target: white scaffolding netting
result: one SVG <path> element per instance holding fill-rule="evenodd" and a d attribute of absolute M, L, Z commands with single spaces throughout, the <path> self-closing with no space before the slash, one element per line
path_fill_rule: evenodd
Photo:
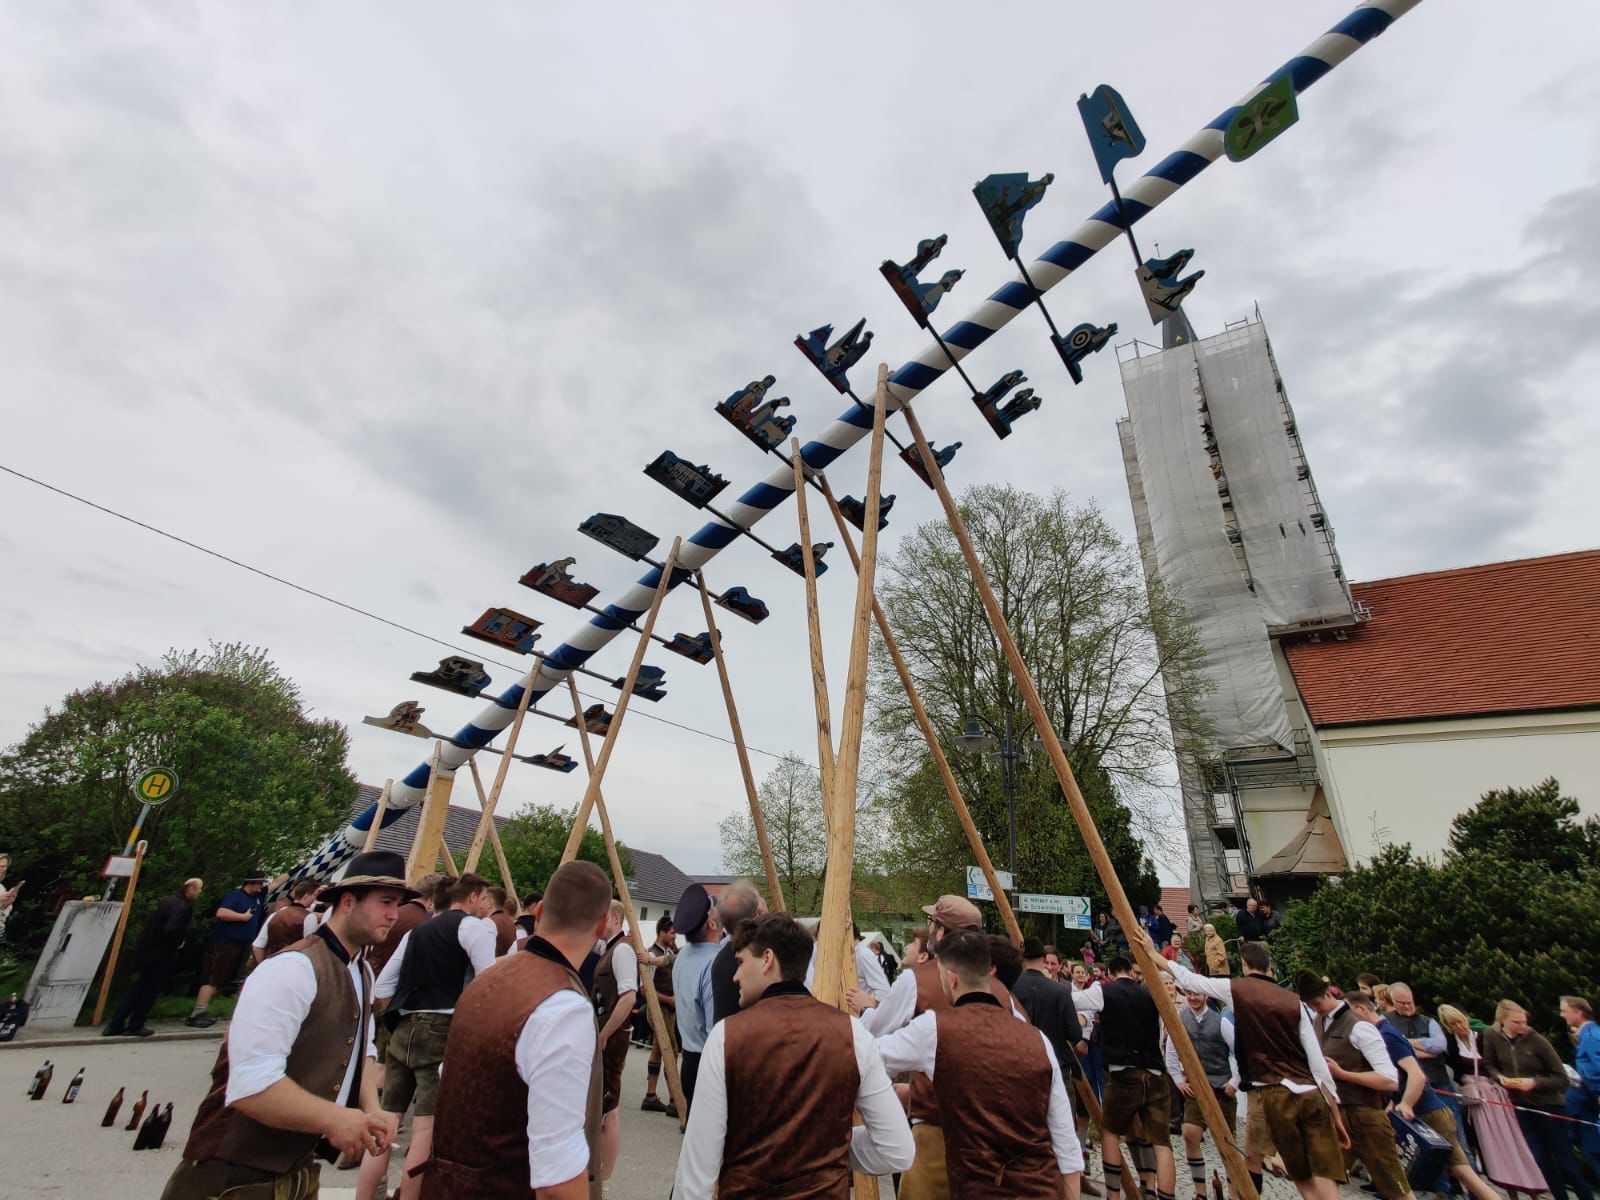
<path fill-rule="evenodd" d="M 1312 495 L 1301 480 L 1296 445 L 1285 428 L 1287 410 L 1281 402 L 1263 325 L 1255 322 L 1194 343 L 1201 381 L 1255 593 L 1264 620 L 1270 628 L 1351 618 L 1351 603 L 1341 578 L 1336 574 L 1328 540 L 1313 519 Z"/>
<path fill-rule="evenodd" d="M 1187 609 L 1207 652 L 1205 672 L 1213 688 L 1200 709 L 1212 728 L 1212 743 L 1220 749 L 1276 745 L 1289 752 L 1292 737 L 1261 609 L 1247 585 L 1225 532 L 1223 512 L 1201 428 L 1195 354 L 1190 346 L 1122 363 L 1122 376 L 1157 576 Z"/>

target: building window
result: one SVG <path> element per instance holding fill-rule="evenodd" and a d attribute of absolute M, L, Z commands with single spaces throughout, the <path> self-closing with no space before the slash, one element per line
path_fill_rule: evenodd
<path fill-rule="evenodd" d="M 639 918 L 641 921 L 649 919 L 648 906 L 639 908 Z"/>

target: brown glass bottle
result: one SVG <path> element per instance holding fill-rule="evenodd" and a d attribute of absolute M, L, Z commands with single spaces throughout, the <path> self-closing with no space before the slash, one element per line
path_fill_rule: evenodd
<path fill-rule="evenodd" d="M 86 1069 L 80 1067 L 69 1083 L 63 1095 L 62 1104 L 70 1104 L 75 1102 L 81 1090 Z"/>
<path fill-rule="evenodd" d="M 138 1126 L 147 1106 L 148 1098 L 148 1090 L 141 1092 L 140 1097 L 131 1111 L 130 1120 L 124 1128 L 125 1132 L 135 1130 Z"/>
<path fill-rule="evenodd" d="M 106 1111 L 101 1124 L 107 1128 L 113 1127 L 118 1113 L 124 1100 L 125 1089 L 120 1087 L 112 1099 Z"/>

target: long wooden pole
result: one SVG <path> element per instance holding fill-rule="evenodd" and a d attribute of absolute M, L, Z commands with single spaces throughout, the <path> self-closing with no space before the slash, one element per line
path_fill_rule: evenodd
<path fill-rule="evenodd" d="M 493 818 L 531 699 L 533 677 L 540 668 L 536 665 L 523 680 L 523 688 L 494 780 L 486 799 L 481 799 L 481 781 L 479 785 L 482 812 L 463 866 L 464 871 L 471 872 L 475 871 L 490 831 L 493 827 Z M 475 756 L 472 760 L 474 779 L 478 779 Z"/>
<path fill-rule="evenodd" d="M 501 884 L 514 900 L 518 895 L 501 845 L 497 828 L 491 818 L 489 826 L 489 841 L 495 853 L 500 875 Z M 469 760 L 470 771 L 481 807 L 489 803 L 474 759 Z M 510 745 L 508 744 L 506 757 L 509 757 Z"/>
<path fill-rule="evenodd" d="M 439 844 L 440 857 L 443 861 L 447 871 L 452 878 L 459 879 L 462 873 L 458 868 L 446 841 L 442 837 Z"/>
<path fill-rule="evenodd" d="M 791 439 L 791 449 L 800 543 L 804 571 L 810 653 L 817 727 L 818 758 L 823 786 L 823 806 L 825 819 L 831 822 L 831 807 L 828 801 L 830 784 L 834 769 L 834 754 L 825 664 L 823 656 L 814 558 L 806 497 L 805 472 L 799 439 Z"/>
<path fill-rule="evenodd" d="M 372 822 L 366 835 L 363 846 L 363 852 L 370 852 L 374 847 L 381 832 L 384 816 L 387 810 L 390 797 L 392 791 L 393 779 L 386 779 L 378 801 Z"/>
<path fill-rule="evenodd" d="M 971 851 L 989 885 L 1008 935 L 1017 946 L 1021 947 L 1023 936 L 1018 921 L 967 806 L 962 793 L 881 606 L 874 595 L 872 610 L 881 637 L 893 664 Z M 851 531 L 826 479 L 818 480 L 828 502 L 847 553 L 859 572 L 860 562 Z"/>
<path fill-rule="evenodd" d="M 625 920 L 631 944 L 638 958 L 639 976 L 645 997 L 648 1018 L 661 1053 L 670 1095 L 682 1129 L 688 1121 L 688 1106 L 682 1090 L 677 1056 L 654 982 L 653 971 L 647 972 L 644 962 L 645 948 L 602 790 L 596 786 L 594 795 L 612 876 L 625 912 Z M 567 680 L 575 714 L 579 716 L 579 730 L 582 749 L 591 780 L 596 779 L 598 770 L 590 745 L 588 731 L 581 720 L 582 706 L 573 675 L 569 674 Z"/>
<path fill-rule="evenodd" d="M 454 778 L 454 770 L 444 768 L 437 744 L 430 765 L 430 777 L 424 796 L 416 834 L 408 863 L 407 880 L 413 885 L 424 875 L 432 872 L 439 857 Z"/>
<path fill-rule="evenodd" d="M 815 994 L 829 1004 L 844 1005 L 845 965 L 854 963 L 851 911 L 857 785 L 864 724 L 871 614 L 877 550 L 884 425 L 888 403 L 886 365 L 879 365 L 868 465 L 865 528 L 859 564 L 839 747 L 824 797 L 830 811 L 828 846 L 816 956 Z"/>
<path fill-rule="evenodd" d="M 590 770 L 588 783 L 561 859 L 562 865 L 575 858 L 614 746 L 624 716 L 628 708 L 643 660 L 682 545 L 682 538 L 676 538 L 665 562 L 633 656 L 624 679 L 622 691 L 602 744 L 597 764 Z M 575 722 L 582 734 L 588 734 L 581 708 L 575 714 Z M 572 690 L 576 696 L 575 683 Z"/>
<path fill-rule="evenodd" d="M 785 899 L 770 843 L 769 836 L 732 691 L 730 678 L 720 643 L 708 588 L 702 572 L 696 570 L 696 577 L 727 711 L 742 778 L 746 791 L 754 829 L 767 880 L 769 910 L 776 912 L 786 911 Z"/>
<path fill-rule="evenodd" d="M 934 485 L 949 524 L 956 537 L 991 626 L 1003 650 L 1092 861 L 1121 926 L 1130 932 L 1129 943 L 1187 1075 L 1198 1080 L 1206 1074 L 1182 1021 L 1176 1003 L 1161 982 L 1160 967 L 1145 940 L 1135 936 L 1141 927 L 1114 867 L 1059 740 L 971 540 L 969 532 L 912 408 L 904 404 L 901 410 L 906 417 L 928 475 Z M 1260 1200 L 1218 1101 L 1207 1087 L 1194 1091 L 1207 1125 L 1222 1156 L 1235 1192 L 1244 1200 Z"/>
<path fill-rule="evenodd" d="M 134 862 L 111 946 L 108 960 L 102 980 L 93 1017 L 93 1024 L 100 1025 L 103 1021 L 110 985 L 115 972 L 130 916 L 132 904 L 148 844 L 144 839 L 136 843 L 134 850 Z"/>

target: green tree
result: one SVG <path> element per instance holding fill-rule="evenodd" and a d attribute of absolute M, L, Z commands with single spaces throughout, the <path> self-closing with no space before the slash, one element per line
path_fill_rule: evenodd
<path fill-rule="evenodd" d="M 1578 800 L 1561 795 L 1560 784 L 1552 777 L 1532 787 L 1496 789 L 1485 793 L 1478 805 L 1454 818 L 1448 845 L 1455 854 L 1488 853 L 1512 861 L 1539 863 L 1554 871 L 1574 871 L 1585 866 L 1600 865 L 1600 819 L 1592 817 L 1581 824 L 1575 820 L 1579 811 Z"/>
<path fill-rule="evenodd" d="M 121 679 L 73 692 L 34 725 L 23 740 L 0 755 L 0 827 L 28 888 L 8 933 L 36 950 L 49 928 L 51 899 L 99 892 L 99 870 L 108 852 L 120 851 L 140 805 L 129 789 L 143 767 L 170 766 L 181 778 L 177 796 L 153 812 L 141 835 L 150 842 L 137 898 L 137 918 L 191 875 L 207 879 L 200 913 L 248 873 L 286 869 L 298 862 L 349 812 L 357 784 L 345 764 L 349 735 L 340 723 L 307 715 L 296 687 L 258 647 L 215 643 L 206 651 L 169 652 L 157 667 L 140 667 Z"/>
<path fill-rule="evenodd" d="M 1175 725 L 1185 741 L 1202 733 L 1194 708 L 1203 691 L 1200 644 L 1181 610 L 1158 586 L 1147 589 L 1137 556 L 1094 506 L 1073 507 L 1062 492 L 1040 497 L 1009 486 L 979 486 L 964 493 L 960 503 L 980 558 L 1127 891 L 1136 904 L 1157 900 L 1160 891 L 1143 842 L 1165 843 L 1173 824 L 1165 793 Z M 1009 821 L 1002 766 L 992 755 L 965 751 L 957 739 L 969 718 L 991 737 L 1009 728 L 1029 753 L 1015 769 L 1018 883 L 1025 889 L 1104 897 L 1052 770 L 1033 737 L 1031 721 L 948 526 L 937 520 L 914 530 L 881 566 L 879 592 L 886 615 L 992 858 L 1006 865 Z M 874 729 L 886 762 L 880 780 L 896 863 L 923 877 L 925 889 L 951 890 L 971 859 L 892 665 L 880 649 L 873 659 Z"/>
<path fill-rule="evenodd" d="M 1491 792 L 1456 823 L 1467 834 L 1438 861 L 1417 857 L 1409 846 L 1386 847 L 1365 865 L 1321 886 L 1308 900 L 1291 904 L 1272 942 L 1280 974 L 1304 967 L 1347 986 L 1360 971 L 1410 983 L 1427 1010 L 1447 1001 L 1480 1018 L 1489 1019 L 1498 1000 L 1508 997 L 1527 1007 L 1534 1025 L 1559 1034 L 1558 1004 L 1561 993 L 1600 995 L 1600 866 L 1555 867 L 1538 855 L 1529 856 L 1524 838 L 1502 824 L 1506 814 L 1524 810 L 1528 795 L 1560 796 L 1552 781 L 1509 801 L 1506 792 Z M 1533 804 L 1535 823 L 1553 843 L 1567 844 L 1584 833 L 1570 814 L 1547 824 L 1548 803 Z"/>
<path fill-rule="evenodd" d="M 500 838 L 514 881 L 523 894 L 544 889 L 549 878 L 557 868 L 576 814 L 576 806 L 564 811 L 551 806 L 536 805 L 508 819 L 500 828 Z M 576 857 L 596 864 L 610 876 L 610 868 L 602 833 L 592 825 L 585 831 Z M 495 883 L 500 883 L 498 864 L 493 855 L 485 854 L 480 861 L 480 873 Z M 618 841 L 618 852 L 625 874 L 633 868 L 626 846 Z"/>

